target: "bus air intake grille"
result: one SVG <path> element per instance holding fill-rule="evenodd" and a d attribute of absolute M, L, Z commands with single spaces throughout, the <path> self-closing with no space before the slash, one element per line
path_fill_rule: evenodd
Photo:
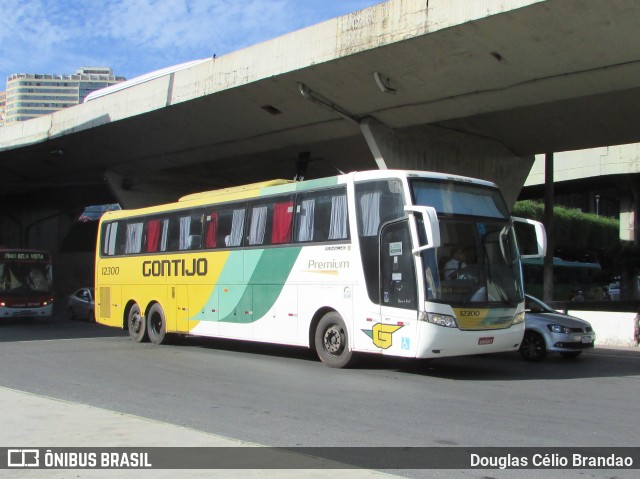
<path fill-rule="evenodd" d="M 110 291 L 110 287 L 100 287 L 100 318 L 111 318 L 111 306 Z"/>

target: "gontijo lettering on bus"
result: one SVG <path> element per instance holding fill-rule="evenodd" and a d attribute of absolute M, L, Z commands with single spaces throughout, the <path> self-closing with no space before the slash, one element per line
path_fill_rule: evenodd
<path fill-rule="evenodd" d="M 207 258 L 194 258 L 190 261 L 183 259 L 163 260 L 143 261 L 142 266 L 142 273 L 144 277 L 157 276 L 206 276 L 208 267 Z"/>

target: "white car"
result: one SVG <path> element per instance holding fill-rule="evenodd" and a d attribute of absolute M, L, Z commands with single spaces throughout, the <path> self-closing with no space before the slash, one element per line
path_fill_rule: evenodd
<path fill-rule="evenodd" d="M 88 320 L 92 322 L 95 321 L 95 317 L 94 312 L 95 308 L 94 301 L 94 289 L 91 287 L 84 287 L 86 288 L 81 288 L 68 297 L 68 306 L 67 304 L 69 317 L 73 320 L 78 319 Z"/>
<path fill-rule="evenodd" d="M 593 348 L 596 337 L 590 323 L 581 319 L 558 312 L 536 298 L 525 294 L 525 333 L 520 349 L 520 353 L 525 360 L 534 362 L 543 360 L 549 351 L 560 353 L 564 358 L 574 358 L 580 355 L 584 349 Z"/>

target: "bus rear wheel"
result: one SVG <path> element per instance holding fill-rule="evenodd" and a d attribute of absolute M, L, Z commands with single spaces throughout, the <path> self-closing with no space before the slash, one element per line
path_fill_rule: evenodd
<path fill-rule="evenodd" d="M 162 307 L 157 303 L 152 305 L 147 315 L 147 331 L 150 341 L 154 344 L 168 344 L 170 335 L 166 331 L 166 319 Z"/>
<path fill-rule="evenodd" d="M 145 319 L 140 310 L 138 304 L 133 304 L 129 311 L 127 322 L 129 335 L 134 341 L 139 342 L 146 342 L 148 338 Z"/>
<path fill-rule="evenodd" d="M 335 368 L 343 368 L 353 364 L 354 358 L 353 352 L 349 348 L 348 332 L 345 323 L 339 314 L 335 312 L 331 312 L 324 315 L 319 322 L 315 334 L 315 345 L 316 351 L 320 359 L 325 365 Z"/>

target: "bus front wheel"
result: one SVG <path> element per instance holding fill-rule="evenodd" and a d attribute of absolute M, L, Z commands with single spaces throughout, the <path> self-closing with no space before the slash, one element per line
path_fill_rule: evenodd
<path fill-rule="evenodd" d="M 147 330 L 150 341 L 154 344 L 167 344 L 169 336 L 166 331 L 166 319 L 162 307 L 157 303 L 152 305 L 147 315 Z"/>
<path fill-rule="evenodd" d="M 129 311 L 127 323 L 128 325 L 128 331 L 130 336 L 134 341 L 139 342 L 146 342 L 148 338 L 144 316 L 141 313 L 139 306 L 136 304 L 134 304 Z"/>
<path fill-rule="evenodd" d="M 354 357 L 353 353 L 349 348 L 348 334 L 346 326 L 343 320 L 339 314 L 335 312 L 331 312 L 324 315 L 318 324 L 315 334 L 315 345 L 316 351 L 320 359 L 325 365 L 335 368 L 343 368 L 348 366 L 353 363 Z"/>

